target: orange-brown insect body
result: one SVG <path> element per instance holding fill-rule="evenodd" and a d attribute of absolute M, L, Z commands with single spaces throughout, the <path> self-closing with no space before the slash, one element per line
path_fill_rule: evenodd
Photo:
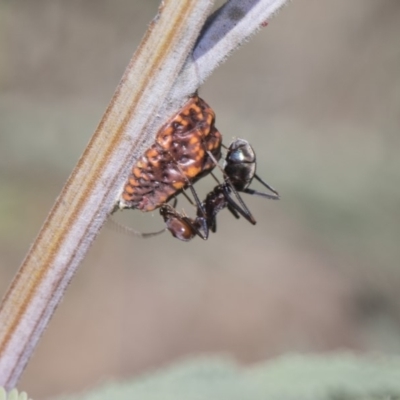
<path fill-rule="evenodd" d="M 211 108 L 201 99 L 197 96 L 193 96 L 180 111 L 163 126 L 158 133 L 154 144 L 150 147 L 133 167 L 127 183 L 126 182 L 122 196 L 125 208 L 135 208 L 145 211 L 151 211 L 159 207 L 187 187 L 189 182 L 193 183 L 210 172 L 215 166 L 214 162 L 206 152 L 210 151 L 217 161 L 221 158 L 222 137 L 219 131 L 214 127 L 215 115 Z"/>

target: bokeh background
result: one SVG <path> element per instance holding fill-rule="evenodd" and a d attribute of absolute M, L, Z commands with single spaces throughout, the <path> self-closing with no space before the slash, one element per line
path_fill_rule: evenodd
<path fill-rule="evenodd" d="M 201 89 L 201 94 L 217 113 L 217 126 L 228 144 L 234 136 L 249 139 L 258 153 L 258 173 L 279 190 L 283 200 L 276 202 L 247 196 L 246 201 L 259 223 L 255 226 L 234 218 L 227 212 L 220 213 L 218 231 L 206 243 L 198 239 L 183 244 L 167 234 L 147 240 L 121 235 L 105 226 L 73 281 L 26 370 L 19 387 L 35 398 L 45 398 L 65 392 L 79 391 L 109 379 L 124 379 L 165 366 L 179 359 L 205 353 L 229 353 L 243 363 L 252 363 L 289 352 L 323 352 L 344 349 L 400 353 L 400 159 L 398 155 L 400 142 L 400 3 L 396 0 L 298 0 L 286 6 L 270 24 L 219 68 Z M 54 201 L 98 123 L 131 56 L 158 7 L 158 1 L 98 0 L 0 0 L 0 293 L 4 293 Z M 118 220 L 145 232 L 163 227 L 158 213 L 145 215 L 130 211 L 118 214 Z M 202 197 L 214 184 L 210 177 L 197 185 Z"/>

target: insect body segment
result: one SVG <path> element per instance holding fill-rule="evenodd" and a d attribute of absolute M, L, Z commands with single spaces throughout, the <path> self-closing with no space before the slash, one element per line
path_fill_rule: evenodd
<path fill-rule="evenodd" d="M 212 170 L 216 165 L 208 153 L 209 151 L 216 160 L 221 159 L 221 151 L 222 137 L 219 131 L 214 127 L 215 115 L 211 108 L 197 96 L 193 96 L 181 111 L 168 121 L 160 130 L 154 143 L 133 167 L 127 183 L 122 194 L 121 208 L 135 208 L 145 211 L 151 211 L 161 206 L 174 196 Z"/>

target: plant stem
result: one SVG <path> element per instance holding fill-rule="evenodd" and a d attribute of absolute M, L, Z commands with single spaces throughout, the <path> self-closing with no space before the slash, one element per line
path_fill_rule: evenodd
<path fill-rule="evenodd" d="M 132 155 L 140 151 L 146 129 L 166 98 L 186 59 L 210 10 L 211 0 L 198 0 L 184 1 L 166 0 L 161 7 L 158 16 L 151 24 L 142 42 L 130 62 L 118 87 L 95 133 L 56 202 L 4 299 L 0 311 L 0 385 L 10 389 L 15 385 L 74 273 L 113 207 L 132 160 Z"/>

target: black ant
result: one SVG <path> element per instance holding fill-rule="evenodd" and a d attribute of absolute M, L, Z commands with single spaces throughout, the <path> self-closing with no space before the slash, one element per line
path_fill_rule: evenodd
<path fill-rule="evenodd" d="M 256 174 L 256 155 L 249 142 L 243 139 L 237 139 L 231 143 L 228 148 L 223 169 L 224 181 L 217 184 L 213 190 L 209 192 L 204 201 L 200 202 L 191 182 L 189 180 L 188 185 L 195 199 L 197 215 L 194 219 L 178 212 L 175 208 L 177 202 L 175 197 L 173 205 L 165 203 L 160 206 L 160 213 L 167 227 L 158 232 L 142 233 L 120 226 L 119 229 L 137 236 L 145 238 L 160 234 L 167 230 L 176 238 L 183 241 L 189 241 L 197 235 L 204 240 L 208 239 L 209 231 L 216 233 L 216 215 L 226 207 L 236 219 L 242 216 L 252 224 L 256 224 L 254 217 L 240 196 L 239 192 L 275 200 L 280 198 L 278 192 Z M 273 194 L 257 191 L 249 187 L 253 179 L 257 180 Z M 212 160 L 214 155 L 208 154 Z M 214 164 L 219 165 L 216 159 Z M 192 204 L 194 203 L 186 196 Z"/>
<path fill-rule="evenodd" d="M 254 225 L 256 221 L 248 208 L 240 196 L 239 192 L 263 197 L 275 200 L 279 199 L 279 193 L 256 174 L 256 158 L 254 150 L 246 140 L 242 139 L 237 139 L 229 146 L 224 165 L 223 172 L 225 178 L 223 183 L 219 183 L 206 197 L 203 203 L 199 203 L 196 195 L 197 211 L 197 216 L 194 220 L 176 211 L 176 209 L 168 204 L 164 204 L 160 209 L 160 213 L 163 217 L 168 229 L 173 236 L 183 241 L 188 241 L 197 235 L 206 240 L 209 234 L 209 230 L 216 233 L 216 217 L 219 211 L 227 207 L 236 219 L 242 216 Z M 250 188 L 249 187 L 254 178 L 267 188 L 272 194 L 260 192 Z M 232 193 L 236 199 L 233 198 Z"/>

